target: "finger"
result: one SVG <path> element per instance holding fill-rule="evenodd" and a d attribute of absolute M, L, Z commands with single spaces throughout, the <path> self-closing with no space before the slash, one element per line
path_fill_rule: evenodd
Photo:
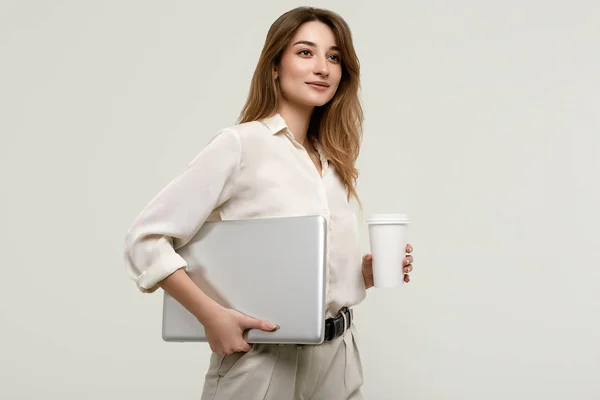
<path fill-rule="evenodd" d="M 406 247 L 406 251 L 407 253 L 411 253 L 413 251 L 413 247 L 409 244 L 407 244 Z"/>
<path fill-rule="evenodd" d="M 413 263 L 413 261 L 414 261 L 412 256 L 411 255 L 404 257 L 404 262 L 403 262 L 405 266 Z"/>
<path fill-rule="evenodd" d="M 251 348 L 250 344 L 244 341 L 241 342 L 243 343 L 241 343 L 237 346 L 238 352 L 248 352 Z"/>
<path fill-rule="evenodd" d="M 363 262 L 366 263 L 370 263 L 372 260 L 372 255 L 369 253 L 368 253 L 363 256 Z"/>
<path fill-rule="evenodd" d="M 408 274 L 405 274 L 404 276 L 404 280 L 407 284 L 410 280 L 410 278 Z"/>
<path fill-rule="evenodd" d="M 403 270 L 404 273 L 408 273 L 412 272 L 413 268 L 414 267 L 410 264 L 406 266 L 405 266 Z"/>
<path fill-rule="evenodd" d="M 266 321 L 252 318 L 248 317 L 244 317 L 242 329 L 257 329 L 265 331 L 273 331 L 279 328 L 277 325 Z"/>

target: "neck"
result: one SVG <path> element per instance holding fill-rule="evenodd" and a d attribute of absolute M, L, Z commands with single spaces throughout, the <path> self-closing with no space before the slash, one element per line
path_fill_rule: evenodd
<path fill-rule="evenodd" d="M 289 104 L 285 104 L 278 108 L 278 113 L 282 116 L 293 135 L 295 140 L 302 145 L 306 147 L 306 141 L 307 133 L 312 113 L 314 109 L 313 107 L 295 107 Z"/>

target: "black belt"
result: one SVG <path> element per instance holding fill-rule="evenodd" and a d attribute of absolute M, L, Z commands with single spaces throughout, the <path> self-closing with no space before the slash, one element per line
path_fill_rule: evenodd
<path fill-rule="evenodd" d="M 343 307 L 335 317 L 326 319 L 325 324 L 325 341 L 330 341 L 340 336 L 351 326 L 353 319 L 353 310 L 346 307 Z"/>

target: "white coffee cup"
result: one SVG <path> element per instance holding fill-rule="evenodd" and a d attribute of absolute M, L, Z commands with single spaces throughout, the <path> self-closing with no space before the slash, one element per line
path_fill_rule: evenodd
<path fill-rule="evenodd" d="M 404 268 L 403 261 L 406 255 L 407 238 L 408 226 L 410 222 L 406 214 L 375 214 L 367 221 L 369 229 L 369 237 L 372 257 L 374 286 L 380 288 L 389 288 L 398 286 L 404 284 Z"/>

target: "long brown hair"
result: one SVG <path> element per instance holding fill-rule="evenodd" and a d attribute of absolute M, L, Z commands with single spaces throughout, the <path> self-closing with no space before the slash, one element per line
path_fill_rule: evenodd
<path fill-rule="evenodd" d="M 298 7 L 283 14 L 272 24 L 268 32 L 257 66 L 253 75 L 248 97 L 239 118 L 238 123 L 254 121 L 270 116 L 278 109 L 281 99 L 281 93 L 277 82 L 273 76 L 273 70 L 279 64 L 283 52 L 300 26 L 308 21 L 319 21 L 329 26 L 334 33 L 341 55 L 342 74 L 340 83 L 334 96 L 329 102 L 321 107 L 316 107 L 311 118 L 308 135 L 317 137 L 327 156 L 338 172 L 346 188 L 348 202 L 352 195 L 361 204 L 355 187 L 358 173 L 355 163 L 358 156 L 362 138 L 363 112 L 358 93 L 360 88 L 360 64 L 354 48 L 349 27 L 342 17 L 332 11 L 310 7 Z"/>

